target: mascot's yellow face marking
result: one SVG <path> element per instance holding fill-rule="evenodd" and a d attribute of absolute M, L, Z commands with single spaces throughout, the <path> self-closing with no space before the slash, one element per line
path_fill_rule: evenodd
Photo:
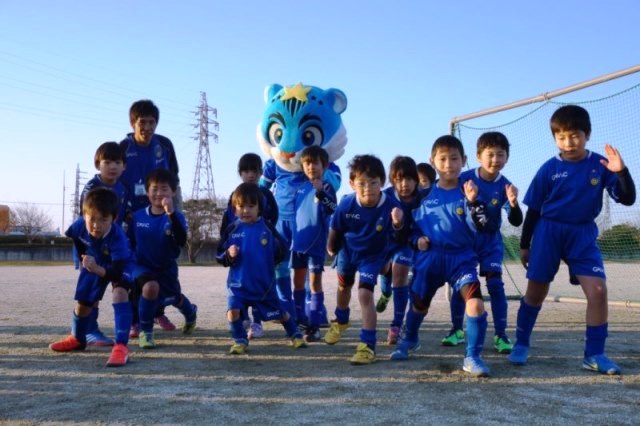
<path fill-rule="evenodd" d="M 299 101 L 303 102 L 307 102 L 307 94 L 311 91 L 311 87 L 306 87 L 301 84 L 303 83 L 299 83 L 294 86 L 284 87 L 284 93 L 279 100 L 283 101 L 294 98 Z"/>

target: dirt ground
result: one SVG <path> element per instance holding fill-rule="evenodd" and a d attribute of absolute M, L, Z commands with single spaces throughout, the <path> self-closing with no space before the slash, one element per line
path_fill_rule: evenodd
<path fill-rule="evenodd" d="M 0 266 L 0 424 L 245 424 L 259 422 L 265 424 L 505 424 L 640 424 L 640 308 L 611 307 L 607 353 L 623 368 L 623 375 L 610 377 L 581 370 L 585 305 L 548 302 L 543 308 L 533 335 L 530 363 L 517 368 L 491 349 L 491 324 L 483 356 L 493 372 L 490 378 L 474 380 L 460 371 L 464 347 L 445 348 L 438 344 L 449 328 L 448 305 L 441 290 L 421 331 L 422 350 L 405 363 L 388 361 L 392 348 L 383 344 L 392 309 L 379 316 L 377 362 L 369 366 L 351 366 L 348 361 L 355 349 L 360 323 L 356 297 L 351 303 L 353 324 L 342 341 L 333 347 L 319 342 L 306 349 L 292 350 L 280 326 L 268 323 L 266 337 L 252 341 L 247 356 L 226 355 L 231 342 L 225 317 L 225 269 L 218 267 L 183 267 L 180 274 L 184 292 L 199 307 L 198 328 L 190 337 L 179 332 L 156 331 L 157 349 L 143 351 L 133 342 L 128 366 L 112 369 L 104 367 L 110 349 L 92 348 L 80 353 L 62 354 L 51 352 L 46 345 L 69 332 L 76 273 L 72 266 Z M 108 294 L 102 305 L 100 323 L 103 330 L 112 336 L 113 315 Z M 332 313 L 335 303 L 336 274 L 328 269 L 325 282 L 327 306 Z M 513 336 L 518 301 L 509 301 L 509 334 Z M 169 306 L 166 314 L 179 325 L 182 321 L 180 314 Z"/>

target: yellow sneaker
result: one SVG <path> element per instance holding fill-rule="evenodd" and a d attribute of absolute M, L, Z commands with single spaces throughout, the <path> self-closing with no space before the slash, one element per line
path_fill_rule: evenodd
<path fill-rule="evenodd" d="M 350 323 L 340 324 L 333 320 L 329 329 L 326 333 L 324 337 L 325 343 L 332 345 L 337 343 L 340 339 L 343 332 L 347 330 L 350 326 Z"/>
<path fill-rule="evenodd" d="M 302 348 L 306 348 L 308 346 L 304 339 L 299 337 L 295 337 L 291 339 L 291 345 L 296 349 Z"/>
<path fill-rule="evenodd" d="M 242 355 L 246 354 L 247 344 L 243 343 L 241 343 L 235 342 L 231 347 L 229 351 L 229 354 L 234 355 Z"/>
<path fill-rule="evenodd" d="M 156 347 L 156 345 L 154 339 L 153 332 L 148 333 L 144 331 L 141 331 L 139 335 L 139 347 L 143 349 L 152 349 Z"/>
<path fill-rule="evenodd" d="M 364 343 L 359 343 L 357 347 L 354 355 L 350 361 L 352 365 L 365 365 L 374 363 L 376 361 L 375 352 Z"/>

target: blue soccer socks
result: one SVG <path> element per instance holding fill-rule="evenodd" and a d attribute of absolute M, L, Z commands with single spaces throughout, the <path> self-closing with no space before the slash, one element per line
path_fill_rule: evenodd
<path fill-rule="evenodd" d="M 128 345 L 129 333 L 132 322 L 132 310 L 130 302 L 113 303 L 114 314 L 115 336 L 115 340 L 116 344 L 121 344 Z"/>
<path fill-rule="evenodd" d="M 311 293 L 310 297 L 309 310 L 309 325 L 312 327 L 320 327 L 322 319 L 322 308 L 324 305 L 324 292 L 319 292 L 317 293 Z"/>
<path fill-rule="evenodd" d="M 608 335 L 608 322 L 598 326 L 586 326 L 585 345 L 585 349 L 584 354 L 585 358 L 591 357 L 597 355 L 603 354 L 604 352 L 606 339 Z"/>
<path fill-rule="evenodd" d="M 404 319 L 409 298 L 409 286 L 404 286 L 402 287 L 395 287 L 392 289 L 393 293 L 394 309 L 394 316 L 391 324 L 392 326 L 401 327 Z"/>
<path fill-rule="evenodd" d="M 480 316 L 467 316 L 467 323 L 466 336 L 467 338 L 466 357 L 474 358 L 479 357 L 482 352 L 487 328 L 487 313 L 483 312 Z"/>
<path fill-rule="evenodd" d="M 139 316 L 140 326 L 141 330 L 150 333 L 153 331 L 154 319 L 156 311 L 157 303 L 157 299 L 148 299 L 143 296 L 141 296 L 139 300 Z"/>
<path fill-rule="evenodd" d="M 495 334 L 497 336 L 506 337 L 508 304 L 504 288 L 504 284 L 500 276 L 495 276 L 487 279 L 487 288 L 490 296 L 491 310 L 493 319 Z"/>
<path fill-rule="evenodd" d="M 523 297 L 521 301 L 517 316 L 516 341 L 516 346 L 530 347 L 530 337 L 540 311 L 542 307 L 536 307 L 526 304 Z"/>
<path fill-rule="evenodd" d="M 451 319 L 452 325 L 452 329 L 457 330 L 463 330 L 463 326 L 465 313 L 465 303 L 463 299 L 457 291 L 453 291 L 451 295 L 450 306 Z"/>

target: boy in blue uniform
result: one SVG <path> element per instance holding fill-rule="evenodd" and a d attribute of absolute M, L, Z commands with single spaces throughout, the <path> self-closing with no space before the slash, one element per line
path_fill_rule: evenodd
<path fill-rule="evenodd" d="M 296 217 L 295 202 L 297 191 L 308 180 L 303 171 L 293 172 L 282 169 L 272 158 L 265 162 L 264 173 L 260 180 L 260 186 L 270 188 L 275 184 L 273 191 L 279 210 L 279 219 L 276 225 L 276 230 L 285 240 L 287 244 L 286 249 L 290 250 Z M 296 313 L 292 295 L 292 286 L 289 261 L 287 260 L 276 266 L 276 282 L 279 298 L 291 316 L 295 317 Z M 329 181 L 336 192 L 340 185 L 341 175 L 339 167 L 334 163 L 330 163 L 323 178 Z M 286 259 L 290 259 L 290 253 L 287 253 Z M 322 310 L 326 311 L 323 305 Z"/>
<path fill-rule="evenodd" d="M 156 169 L 147 176 L 145 184 L 150 205 L 135 212 L 129 230 L 132 245 L 134 248 L 136 264 L 134 276 L 141 295 L 138 306 L 140 323 L 139 347 L 149 349 L 156 347 L 153 334 L 154 316 L 157 306 L 173 305 L 183 314 L 185 321 L 182 330 L 184 334 L 191 334 L 196 327 L 197 309 L 182 292 L 178 276 L 178 266 L 176 260 L 186 242 L 186 222 L 182 213 L 174 209 L 173 200 L 177 186 L 177 179 L 171 171 L 164 169 Z"/>
<path fill-rule="evenodd" d="M 258 184 L 262 174 L 262 160 L 256 153 L 247 153 L 242 155 L 238 162 L 238 173 L 243 183 L 249 183 Z M 269 189 L 261 187 L 262 196 L 260 202 L 262 217 L 271 224 L 275 226 L 278 220 L 278 207 L 272 192 Z M 263 327 L 257 310 L 252 308 L 253 321 L 249 320 L 248 312 L 243 312 L 245 328 L 248 329 L 248 339 L 258 338 L 264 335 Z M 230 195 L 227 207 L 223 216 L 220 229 L 224 230 L 237 219 L 235 208 L 231 202 L 231 197 Z"/>
<path fill-rule="evenodd" d="M 390 259 L 387 271 L 380 276 L 381 286 L 381 296 L 376 306 L 376 311 L 381 312 L 385 310 L 388 302 L 393 294 L 394 308 L 394 315 L 387 336 L 387 344 L 396 345 L 402 327 L 409 296 L 409 273 L 413 267 L 414 251 L 407 243 L 392 242 L 389 253 Z M 418 189 L 419 178 L 415 161 L 411 158 L 406 156 L 396 156 L 390 164 L 389 177 L 391 186 L 385 189 L 384 193 L 389 197 L 395 199 L 402 207 L 404 217 L 410 217 L 413 209 L 417 208 L 424 193 Z"/>
<path fill-rule="evenodd" d="M 464 172 L 459 176 L 462 183 L 471 180 L 479 187 L 478 199 L 484 203 L 490 226 L 476 236 L 474 244 L 480 265 L 480 276 L 486 277 L 486 285 L 490 297 L 494 328 L 494 349 L 500 353 L 510 353 L 513 346 L 506 333 L 508 305 L 504 289 L 504 283 L 502 279 L 502 265 L 504 246 L 500 229 L 502 222 L 501 212 L 503 208 L 507 212 L 509 223 L 516 227 L 522 225 L 523 215 L 517 200 L 518 190 L 505 176 L 500 173 L 508 161 L 510 144 L 507 138 L 500 132 L 486 132 L 477 139 L 477 158 L 481 166 Z M 448 335 L 441 341 L 443 346 L 455 346 L 464 341 L 463 323 L 464 319 L 464 303 L 458 294 L 452 294 L 450 306 L 451 310 L 452 328 Z"/>
<path fill-rule="evenodd" d="M 223 265 L 230 268 L 227 281 L 228 297 L 227 317 L 234 342 L 230 349 L 229 353 L 233 355 L 245 354 L 248 344 L 247 332 L 243 326 L 242 312 L 246 311 L 248 306 L 252 306 L 259 310 L 261 318 L 267 321 L 276 320 L 281 321 L 294 348 L 304 348 L 306 344 L 296 325 L 295 319 L 281 308 L 275 286 L 275 264 L 281 261 L 286 251 L 283 241 L 273 226 L 260 216 L 260 202 L 262 194 L 258 186 L 252 183 L 242 183 L 237 187 L 232 196 L 231 201 L 236 210 L 237 219 L 223 230 L 216 258 Z"/>
<path fill-rule="evenodd" d="M 294 299 L 298 324 L 306 324 L 304 341 L 311 342 L 320 340 L 321 308 L 324 304 L 324 294 L 322 286 L 322 275 L 324 267 L 329 220 L 337 206 L 335 191 L 329 183 L 323 180 L 323 175 L 329 164 L 329 156 L 321 146 L 313 145 L 304 149 L 301 154 L 301 161 L 304 173 L 309 180 L 297 190 L 295 205 L 296 218 L 292 241 L 291 258 L 291 267 L 294 271 Z M 309 318 L 306 314 L 306 295 L 305 284 L 308 272 L 309 279 L 310 295 Z"/>
<path fill-rule="evenodd" d="M 412 304 L 407 313 L 405 323 L 405 332 L 396 349 L 391 355 L 391 360 L 406 360 L 410 351 L 419 349 L 418 331 L 428 311 L 431 302 L 437 290 L 447 282 L 464 298 L 466 307 L 468 343 L 462 370 L 475 376 L 489 376 L 489 370 L 480 356 L 483 348 L 487 322 L 479 281 L 476 271 L 478 264 L 472 245 L 478 229 L 482 229 L 487 223 L 483 205 L 478 199 L 478 187 L 471 181 L 462 182 L 459 176 L 466 159 L 462 143 L 454 136 L 442 136 L 434 142 L 431 153 L 431 161 L 439 175 L 439 179 L 417 209 L 413 210 L 413 223 L 410 241 L 417 250 L 415 264 L 415 273 L 411 289 Z"/>
<path fill-rule="evenodd" d="M 635 185 L 617 149 L 605 144 L 606 158 L 585 148 L 591 133 L 591 124 L 589 114 L 584 108 L 574 105 L 566 105 L 556 110 L 550 120 L 551 131 L 560 152 L 542 165 L 536 174 L 524 198 L 524 203 L 528 206 L 521 238 L 521 261 L 527 270 L 528 286 L 517 315 L 516 343 L 508 359 L 515 365 L 525 365 L 528 359 L 531 334 L 543 302 L 548 292 L 550 284 L 558 270 L 560 261 L 564 260 L 569 267 L 570 274 L 578 280 L 587 299 L 585 352 L 582 368 L 610 375 L 620 374 L 620 368 L 605 355 L 605 343 L 608 332 L 608 312 L 606 282 L 602 257 L 596 243 L 598 232 L 595 220 L 602 208 L 603 192 L 605 188 L 614 201 L 629 206 L 635 202 Z"/>
<path fill-rule="evenodd" d="M 159 108 L 150 100 L 140 100 L 133 103 L 129 110 L 129 121 L 133 131 L 119 143 L 125 154 L 127 165 L 121 179 L 127 189 L 130 199 L 130 214 L 150 204 L 145 188 L 145 180 L 149 173 L 156 169 L 164 169 L 169 170 L 176 176 L 177 182 L 173 203 L 177 211 L 182 209 L 182 199 L 179 181 L 179 168 L 174 148 L 171 141 L 166 137 L 155 133 L 159 120 Z M 164 306 L 160 306 L 154 321 L 159 324 L 163 330 L 169 331 L 176 330 L 175 326 L 164 313 Z M 131 337 L 138 337 L 139 329 L 137 315 L 134 313 L 134 322 L 131 333 Z M 134 294 L 132 299 L 135 306 L 139 295 Z M 130 216 L 124 219 L 129 223 Z"/>
<path fill-rule="evenodd" d="M 328 237 L 327 250 L 330 256 L 337 255 L 338 290 L 337 295 L 336 318 L 323 338 L 327 344 L 336 344 L 340 339 L 343 332 L 349 328 L 351 290 L 355 282 L 355 273 L 359 272 L 358 298 L 360 303 L 362 316 L 362 328 L 360 332 L 360 341 L 350 362 L 356 366 L 375 362 L 377 316 L 374 301 L 373 294 L 378 275 L 382 270 L 388 257 L 389 244 L 393 233 L 403 227 L 403 215 L 400 203 L 383 193 L 381 189 L 386 176 L 384 166 L 378 157 L 371 155 L 357 155 L 350 162 L 350 186 L 355 192 L 342 198 L 332 218 Z"/>
<path fill-rule="evenodd" d="M 124 366 L 128 360 L 128 334 L 131 323 L 131 306 L 128 300 L 127 280 L 123 278 L 123 274 L 131 259 L 131 254 L 128 241 L 124 232 L 114 221 L 118 210 L 118 198 L 115 192 L 107 188 L 96 188 L 85 195 L 83 203 L 83 216 L 75 221 L 64 234 L 72 239 L 82 264 L 74 298 L 77 302 L 73 315 L 72 334 L 66 338 L 51 344 L 49 348 L 60 353 L 77 350 L 84 350 L 87 344 L 86 335 L 91 322 L 93 307 L 103 296 L 108 284 L 112 282 L 112 293 L 115 323 L 115 343 L 107 363 L 109 367 Z"/>
<path fill-rule="evenodd" d="M 80 196 L 80 210 L 77 217 L 82 217 L 82 208 L 85 196 L 94 188 L 103 187 L 108 188 L 115 192 L 118 198 L 119 205 L 117 215 L 114 223 L 122 226 L 127 209 L 128 203 L 128 194 L 125 187 L 119 180 L 126 166 L 126 159 L 118 143 L 114 142 L 105 142 L 97 148 L 94 158 L 94 164 L 99 173 L 87 182 Z M 113 345 L 113 340 L 105 336 L 99 328 L 97 320 L 99 315 L 99 302 L 97 302 L 94 307 L 90 315 L 90 321 L 86 337 L 87 345 L 92 346 L 109 346 Z M 79 269 L 79 261 L 77 261 L 76 268 Z"/>

